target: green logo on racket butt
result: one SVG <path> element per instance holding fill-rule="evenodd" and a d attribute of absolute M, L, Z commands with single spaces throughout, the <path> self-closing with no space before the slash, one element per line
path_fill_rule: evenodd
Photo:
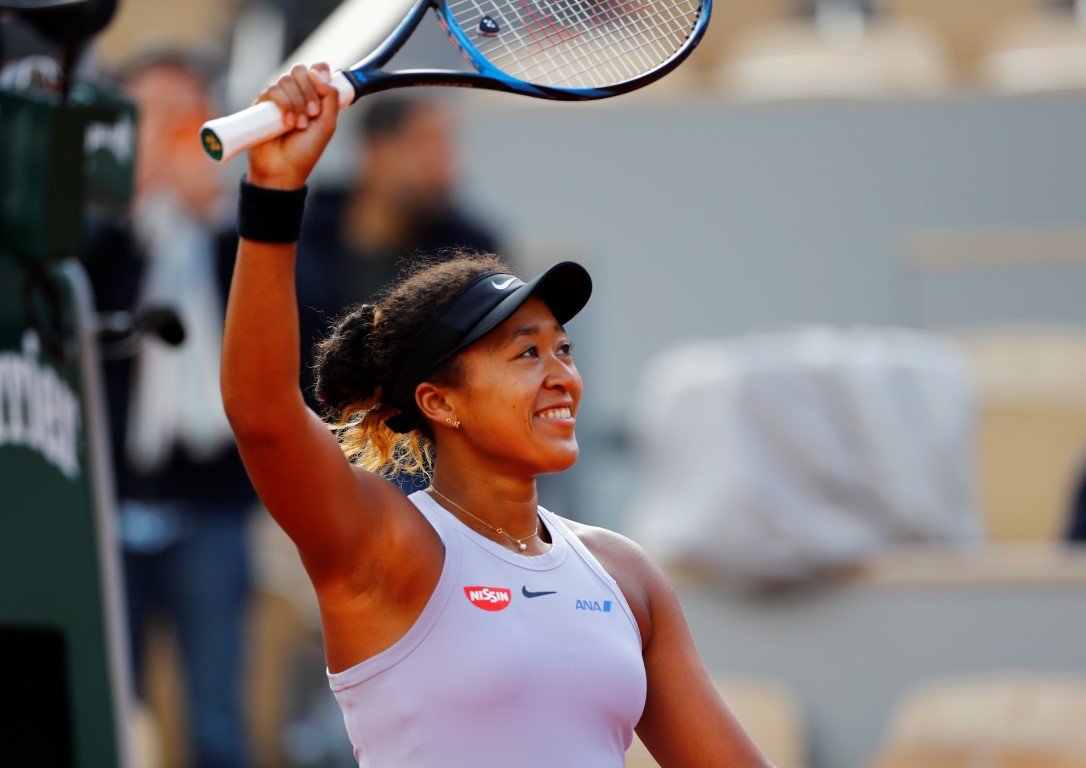
<path fill-rule="evenodd" d="M 223 156 L 223 149 L 222 144 L 218 137 L 212 129 L 208 128 L 204 128 L 201 132 L 201 140 L 204 147 L 208 154 L 216 161 L 220 161 Z"/>

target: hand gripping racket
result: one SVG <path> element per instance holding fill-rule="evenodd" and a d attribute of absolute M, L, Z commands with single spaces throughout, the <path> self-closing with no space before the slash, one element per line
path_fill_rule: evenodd
<path fill-rule="evenodd" d="M 332 82 L 344 107 L 366 94 L 404 86 L 443 86 L 476 87 L 557 100 L 585 100 L 605 98 L 630 91 L 656 81 L 684 60 L 703 37 L 710 13 L 711 0 L 348 0 L 321 26 L 358 43 L 363 36 L 372 52 L 356 65 L 336 73 Z M 214 160 L 225 161 L 248 148 L 287 132 L 280 110 L 274 103 L 264 102 L 229 116 L 209 121 L 201 130 L 202 145 Z M 426 70 L 383 71 L 383 67 L 410 36 L 431 7 L 450 40 L 476 71 Z M 308 44 L 297 54 L 310 53 L 315 60 L 323 55 Z"/>

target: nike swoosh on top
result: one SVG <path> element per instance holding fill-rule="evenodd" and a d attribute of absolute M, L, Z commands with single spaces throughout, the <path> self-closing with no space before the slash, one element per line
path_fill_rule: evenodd
<path fill-rule="evenodd" d="M 498 282 L 492 280 L 492 285 L 499 290 L 503 290 L 509 286 L 517 278 L 512 277 L 507 280 L 499 284 Z"/>
<path fill-rule="evenodd" d="M 527 590 L 526 586 L 522 586 L 522 593 L 524 597 L 529 598 L 533 598 L 548 595 L 556 594 L 556 591 L 549 591 L 531 592 Z"/>

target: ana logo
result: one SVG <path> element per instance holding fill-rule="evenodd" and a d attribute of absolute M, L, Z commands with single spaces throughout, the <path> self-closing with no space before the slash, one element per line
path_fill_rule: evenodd
<path fill-rule="evenodd" d="M 498 611 L 508 607 L 511 601 L 511 593 L 510 589 L 478 586 L 469 586 L 464 588 L 466 596 L 473 605 L 487 611 Z"/>
<path fill-rule="evenodd" d="M 575 609 L 591 612 L 609 613 L 612 609 L 612 601 L 607 601 L 581 600 L 577 599 Z"/>

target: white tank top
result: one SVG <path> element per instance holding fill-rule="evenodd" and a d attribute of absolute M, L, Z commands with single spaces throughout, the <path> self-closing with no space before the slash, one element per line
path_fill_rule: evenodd
<path fill-rule="evenodd" d="M 436 530 L 445 546 L 444 564 L 435 590 L 412 628 L 390 648 L 342 672 L 328 674 L 331 687 L 340 706 L 357 762 L 366 768 L 556 768 L 560 766 L 620 768 L 645 703 L 646 683 L 639 629 L 618 585 L 564 523 L 540 507 L 540 517 L 550 534 L 552 549 L 539 556 L 521 556 L 474 532 L 422 491 L 409 497 Z"/>

